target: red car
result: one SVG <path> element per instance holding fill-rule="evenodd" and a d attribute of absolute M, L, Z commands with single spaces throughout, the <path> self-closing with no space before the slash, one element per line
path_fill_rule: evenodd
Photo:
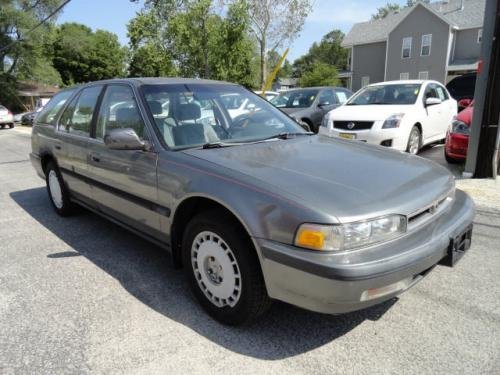
<path fill-rule="evenodd" d="M 466 108 L 459 113 L 453 122 L 451 127 L 448 131 L 446 137 L 444 152 L 447 163 L 461 163 L 465 161 L 467 155 L 467 151 L 470 131 L 470 126 L 472 122 L 473 108 L 473 101 L 471 101 Z"/>

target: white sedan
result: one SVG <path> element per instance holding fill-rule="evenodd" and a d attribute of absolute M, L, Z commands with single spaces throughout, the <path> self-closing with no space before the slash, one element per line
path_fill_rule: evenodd
<path fill-rule="evenodd" d="M 447 130 L 457 113 L 457 103 L 441 83 L 434 81 L 410 80 L 406 81 L 393 81 L 369 85 L 360 90 L 343 105 L 325 114 L 319 134 L 356 140 L 389 147 L 414 154 L 424 145 L 440 141 L 445 139 Z"/>

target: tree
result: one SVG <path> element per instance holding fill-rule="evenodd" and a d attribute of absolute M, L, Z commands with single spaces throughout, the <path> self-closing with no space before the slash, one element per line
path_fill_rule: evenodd
<path fill-rule="evenodd" d="M 263 85 L 265 81 L 265 75 L 267 71 L 267 67 L 266 56 L 269 51 L 275 51 L 286 43 L 291 41 L 297 37 L 303 26 L 305 19 L 312 8 L 311 0 L 247 0 L 249 8 L 249 13 L 251 25 L 251 29 L 259 45 L 260 61 L 260 84 Z"/>
<path fill-rule="evenodd" d="M 329 65 L 321 62 L 316 64 L 312 70 L 305 73 L 300 79 L 300 87 L 325 86 L 336 86 L 339 84 L 338 77 L 338 72 L 335 66 Z"/>
<path fill-rule="evenodd" d="M 344 35 L 342 31 L 335 29 L 324 35 L 319 43 L 314 42 L 306 54 L 295 60 L 293 66 L 293 76 L 299 78 L 304 74 L 313 70 L 317 63 L 322 63 L 335 66 L 338 70 L 345 69 L 347 62 L 347 50 L 341 46 Z"/>
<path fill-rule="evenodd" d="M 400 11 L 403 9 L 414 6 L 415 5 L 420 2 L 428 4 L 430 3 L 430 0 L 407 0 L 406 6 L 402 7 L 399 4 L 395 3 L 388 3 L 384 6 L 379 8 L 377 8 L 377 13 L 373 14 L 372 16 L 372 20 L 382 19 L 386 17 L 391 13 L 396 11 Z"/>
<path fill-rule="evenodd" d="M 79 83 L 123 76 L 125 64 L 126 51 L 119 43 L 116 35 L 107 31 L 98 30 L 94 33 L 90 28 L 84 25 L 76 23 L 66 23 L 58 27 L 55 33 L 53 45 L 53 65 L 59 72 L 62 78 L 64 84 L 69 85 Z"/>

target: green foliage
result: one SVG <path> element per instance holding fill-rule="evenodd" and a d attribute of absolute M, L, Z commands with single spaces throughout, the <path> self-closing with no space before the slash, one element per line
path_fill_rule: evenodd
<path fill-rule="evenodd" d="M 420 2 L 428 4 L 430 3 L 430 0 L 407 0 L 406 6 L 402 7 L 399 4 L 395 3 L 387 3 L 385 6 L 378 8 L 376 13 L 372 15 L 372 20 L 382 19 L 386 17 L 391 13 L 397 11 L 399 11 L 406 8 L 411 7 Z"/>
<path fill-rule="evenodd" d="M 338 72 L 335 66 L 330 65 L 320 62 L 314 65 L 313 69 L 309 71 L 302 75 L 300 79 L 300 87 L 326 86 L 337 86 L 339 83 L 338 76 Z"/>
<path fill-rule="evenodd" d="M 347 64 L 347 50 L 340 45 L 344 36 L 343 32 L 339 30 L 333 30 L 325 35 L 324 35 L 320 43 L 313 43 L 308 52 L 308 53 L 295 60 L 293 66 L 293 76 L 298 78 L 307 73 L 312 71 L 319 62 L 327 65 L 331 65 L 340 70 L 345 68 Z"/>
<path fill-rule="evenodd" d="M 237 82 L 247 86 L 255 85 L 254 45 L 249 36 L 249 20 L 247 4 L 244 0 L 233 1 L 228 7 L 224 18 L 213 10 L 212 0 L 168 0 L 163 2 L 145 1 L 145 7 L 128 25 L 128 33 L 130 40 L 130 54 L 129 75 L 140 76 L 178 75 L 188 77 L 209 78 Z"/>
<path fill-rule="evenodd" d="M 116 35 L 107 31 L 101 30 L 94 32 L 87 26 L 75 23 L 66 23 L 58 27 L 55 33 L 53 44 L 53 56 L 52 61 L 54 66 L 60 73 L 63 83 L 66 85 L 123 76 L 124 72 L 126 50 L 119 43 Z"/>

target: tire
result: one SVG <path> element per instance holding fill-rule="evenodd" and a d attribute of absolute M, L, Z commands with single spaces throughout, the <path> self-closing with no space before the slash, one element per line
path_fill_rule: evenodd
<path fill-rule="evenodd" d="M 308 125 L 311 132 L 318 133 L 319 129 L 310 121 L 306 119 L 305 119 L 301 121 Z"/>
<path fill-rule="evenodd" d="M 410 133 L 407 145 L 406 152 L 407 152 L 414 155 L 418 154 L 419 151 L 421 147 L 422 142 L 422 138 L 421 133 L 418 127 L 417 126 L 413 126 Z"/>
<path fill-rule="evenodd" d="M 52 205 L 56 212 L 61 216 L 69 216 L 73 211 L 74 206 L 70 200 L 70 196 L 67 188 L 64 182 L 61 174 L 57 166 L 54 162 L 49 162 L 45 170 L 47 190 Z"/>
<path fill-rule="evenodd" d="M 243 325 L 252 323 L 269 308 L 271 301 L 267 294 L 263 277 L 256 251 L 247 233 L 242 230 L 237 222 L 221 210 L 211 210 L 197 215 L 189 222 L 183 234 L 182 247 L 183 263 L 185 274 L 193 294 L 204 309 L 212 317 L 225 325 Z"/>
<path fill-rule="evenodd" d="M 450 156 L 446 153 L 446 148 L 444 151 L 445 160 L 450 164 L 460 164 L 464 163 L 464 160 L 454 158 Z"/>
<path fill-rule="evenodd" d="M 10 123 L 9 126 L 11 129 L 14 128 L 14 123 Z"/>

